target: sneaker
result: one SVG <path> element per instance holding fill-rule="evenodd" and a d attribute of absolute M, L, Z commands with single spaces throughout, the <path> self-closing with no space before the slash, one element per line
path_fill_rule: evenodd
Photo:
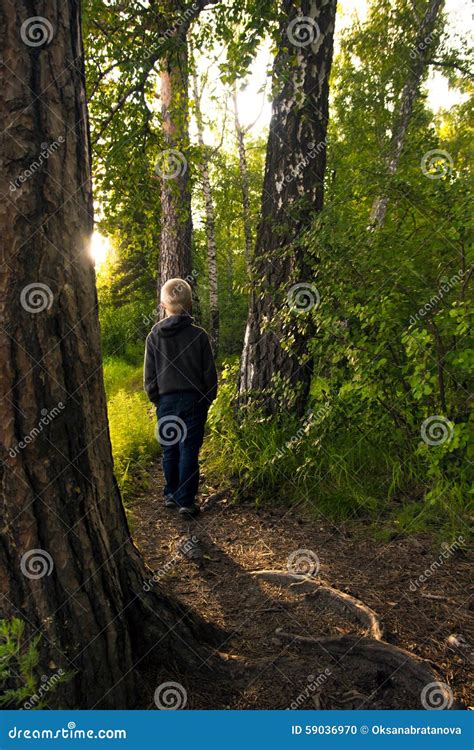
<path fill-rule="evenodd" d="M 193 504 L 192 505 L 180 507 L 179 512 L 180 515 L 185 516 L 191 518 L 195 518 L 200 513 L 200 509 L 197 505 Z"/>
<path fill-rule="evenodd" d="M 165 507 L 168 508 L 177 508 L 177 505 L 174 499 L 173 495 L 165 495 L 164 502 Z"/>

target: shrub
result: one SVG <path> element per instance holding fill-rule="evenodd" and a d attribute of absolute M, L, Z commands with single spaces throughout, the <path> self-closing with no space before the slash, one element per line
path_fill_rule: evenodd
<path fill-rule="evenodd" d="M 59 684 L 69 680 L 71 675 L 60 669 L 47 678 L 43 675 L 41 679 L 37 676 L 37 670 L 40 658 L 39 651 L 40 636 L 36 636 L 30 639 L 25 634 L 25 621 L 16 618 L 10 620 L 0 619 L 0 705 L 5 708 L 14 709 L 24 708 L 29 709 L 42 709 L 46 707 L 48 694 L 54 692 Z"/>
<path fill-rule="evenodd" d="M 238 481 L 239 496 L 249 496 L 259 503 L 268 502 L 304 506 L 312 513 L 337 521 L 352 518 L 377 521 L 376 529 L 380 534 L 395 531 L 417 531 L 431 527 L 440 531 L 444 537 L 454 537 L 464 525 L 467 508 L 467 491 L 461 482 L 447 481 L 445 473 L 433 470 L 438 464 L 421 439 L 408 439 L 406 427 L 394 423 L 392 416 L 380 404 L 376 395 L 349 382 L 336 389 L 330 390 L 329 383 L 320 378 L 313 381 L 307 415 L 301 420 L 288 416 L 269 418 L 250 407 L 244 417 L 237 415 L 232 405 L 236 395 L 237 367 L 225 366 L 218 397 L 209 414 L 210 435 L 204 446 L 206 469 L 217 482 L 227 484 L 230 476 Z"/>
<path fill-rule="evenodd" d="M 105 356 L 119 356 L 133 363 L 137 361 L 137 357 L 142 357 L 145 338 L 156 321 L 155 309 L 157 304 L 150 300 L 135 300 L 118 307 L 102 300 L 99 309 L 103 351 Z"/>

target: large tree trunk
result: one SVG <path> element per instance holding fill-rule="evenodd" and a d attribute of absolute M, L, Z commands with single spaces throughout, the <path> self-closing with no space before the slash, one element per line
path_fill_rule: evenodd
<path fill-rule="evenodd" d="M 192 235 L 191 195 L 189 176 L 189 166 L 187 158 L 189 142 L 188 125 L 188 51 L 185 31 L 175 38 L 175 47 L 166 55 L 161 72 L 161 100 L 165 148 L 158 158 L 157 170 L 162 179 L 161 206 L 161 232 L 158 289 L 170 278 L 177 277 L 192 279 L 192 255 L 191 251 Z"/>
<path fill-rule="evenodd" d="M 235 131 L 238 149 L 240 178 L 242 197 L 243 216 L 245 243 L 245 256 L 247 269 L 249 269 L 253 243 L 250 212 L 250 197 L 247 158 L 245 142 L 245 131 L 240 122 L 238 108 L 237 89 L 235 81 L 233 87 L 233 100 Z"/>
<path fill-rule="evenodd" d="M 428 0 L 426 10 L 418 29 L 408 68 L 408 76 L 401 94 L 399 106 L 394 115 L 392 131 L 388 153 L 386 160 L 388 178 L 392 177 L 396 173 L 405 142 L 407 133 L 413 110 L 413 106 L 418 93 L 424 70 L 435 46 L 433 39 L 434 32 L 438 18 L 444 4 L 444 0 Z M 377 197 L 372 205 L 370 221 L 371 228 L 379 228 L 383 226 L 389 201 L 389 196 L 385 194 Z"/>
<path fill-rule="evenodd" d="M 304 250 L 295 242 L 301 231 L 323 206 L 323 184 L 326 162 L 326 137 L 328 118 L 328 84 L 332 61 L 336 0 L 303 0 L 299 3 L 283 0 L 284 16 L 280 31 L 280 47 L 275 60 L 273 77 L 275 92 L 267 151 L 262 203 L 262 216 L 257 236 L 255 258 L 253 263 L 254 289 L 251 298 L 242 361 L 239 387 L 241 401 L 253 397 L 261 401 L 269 412 L 290 407 L 300 413 L 304 408 L 308 393 L 312 368 L 308 352 L 308 341 L 311 334 L 311 308 L 317 301 L 317 291 L 313 283 L 313 275 L 306 263 Z M 275 383 L 278 378 L 281 398 L 276 398 Z M 289 308 L 295 300 L 298 311 L 292 313 Z M 290 348 L 281 346 L 282 339 Z"/>
<path fill-rule="evenodd" d="M 143 584 L 150 576 L 131 540 L 122 503 L 113 474 L 102 373 L 94 271 L 87 244 L 93 225 L 88 127 L 84 82 L 79 3 L 75 0 L 52 0 L 48 4 L 49 19 L 38 20 L 35 32 L 30 18 L 44 12 L 44 2 L 0 0 L 0 43 L 4 62 L 0 100 L 0 127 L 2 134 L 2 184 L 11 186 L 0 207 L 0 229 L 5 254 L 1 278 L 1 305 L 0 372 L 1 474 L 0 618 L 21 617 L 31 632 L 41 634 L 43 671 L 60 667 L 75 674 L 54 696 L 61 705 L 79 708 L 133 706 L 136 700 L 141 660 L 196 666 L 199 662 L 197 636 L 206 630 L 195 618 L 184 616 L 179 606 Z"/>
<path fill-rule="evenodd" d="M 198 142 L 201 150 L 199 167 L 201 175 L 205 205 L 208 270 L 209 296 L 209 333 L 214 355 L 217 356 L 219 343 L 219 336 L 220 318 L 219 313 L 218 290 L 217 251 L 215 225 L 215 214 L 209 170 L 209 159 L 203 136 L 203 124 L 200 100 L 201 98 L 196 73 L 193 78 L 194 99 L 198 138 Z"/>

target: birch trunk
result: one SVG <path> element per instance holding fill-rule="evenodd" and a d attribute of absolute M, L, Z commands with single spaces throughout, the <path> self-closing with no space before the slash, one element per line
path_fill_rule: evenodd
<path fill-rule="evenodd" d="M 192 281 L 192 221 L 188 153 L 189 138 L 188 129 L 188 53 L 186 36 L 182 35 L 176 42 L 176 47 L 165 58 L 161 72 L 161 99 L 163 124 L 164 148 L 158 159 L 157 172 L 161 178 L 162 189 L 161 196 L 161 230 L 158 287 L 158 294 L 162 285 L 170 278 L 179 277 Z"/>
<path fill-rule="evenodd" d="M 220 319 L 219 315 L 218 286 L 217 251 L 215 225 L 215 214 L 209 170 L 209 159 L 203 136 L 203 124 L 200 100 L 201 96 L 198 86 L 197 76 L 193 75 L 193 81 L 194 97 L 198 139 L 201 152 L 199 166 L 205 203 L 208 272 L 209 294 L 209 308 L 210 312 L 209 333 L 214 355 L 217 356 L 219 341 L 219 327 Z"/>
<path fill-rule="evenodd" d="M 444 4 L 444 0 L 429 0 L 417 33 L 409 73 L 401 94 L 399 106 L 394 118 L 391 138 L 387 160 L 387 173 L 390 178 L 396 173 L 405 142 L 413 110 L 413 106 L 418 93 L 424 70 L 435 46 L 433 42 L 433 36 L 437 21 Z M 372 230 L 383 226 L 389 201 L 388 194 L 376 197 L 371 210 L 370 223 Z"/>
<path fill-rule="evenodd" d="M 308 351 L 308 343 L 312 334 L 311 309 L 304 316 L 294 313 L 288 323 L 281 311 L 288 312 L 289 296 L 303 294 L 305 288 L 315 295 L 313 274 L 307 265 L 304 251 L 296 241 L 301 231 L 323 207 L 323 185 L 326 163 L 326 139 L 328 116 L 329 77 L 332 63 L 336 0 L 306 0 L 296 3 L 284 0 L 279 49 L 275 60 L 273 78 L 275 94 L 267 150 L 262 202 L 262 213 L 257 235 L 255 258 L 253 264 L 254 286 L 251 298 L 241 365 L 239 388 L 241 402 L 254 398 L 262 402 L 269 413 L 282 408 L 293 408 L 300 414 L 304 409 L 309 389 L 312 366 Z M 283 389 L 283 399 L 275 398 L 274 382 L 277 377 Z"/>
<path fill-rule="evenodd" d="M 250 212 L 250 203 L 249 186 L 248 169 L 245 142 L 245 131 L 240 122 L 238 110 L 237 92 L 235 82 L 233 88 L 233 95 L 234 117 L 236 137 L 238 149 L 240 178 L 242 196 L 243 216 L 245 243 L 245 256 L 247 269 L 250 269 L 250 261 L 252 254 L 253 239 L 252 236 Z"/>

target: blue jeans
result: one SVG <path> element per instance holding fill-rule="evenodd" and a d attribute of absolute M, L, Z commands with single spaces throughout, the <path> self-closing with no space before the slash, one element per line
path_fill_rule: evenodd
<path fill-rule="evenodd" d="M 195 502 L 199 483 L 199 465 L 198 461 L 199 451 L 202 445 L 209 404 L 202 397 L 198 392 L 189 392 L 170 393 L 160 396 L 157 407 L 158 427 L 158 439 L 162 447 L 162 461 L 165 480 L 164 495 L 172 495 L 177 505 L 183 507 L 191 506 Z"/>

